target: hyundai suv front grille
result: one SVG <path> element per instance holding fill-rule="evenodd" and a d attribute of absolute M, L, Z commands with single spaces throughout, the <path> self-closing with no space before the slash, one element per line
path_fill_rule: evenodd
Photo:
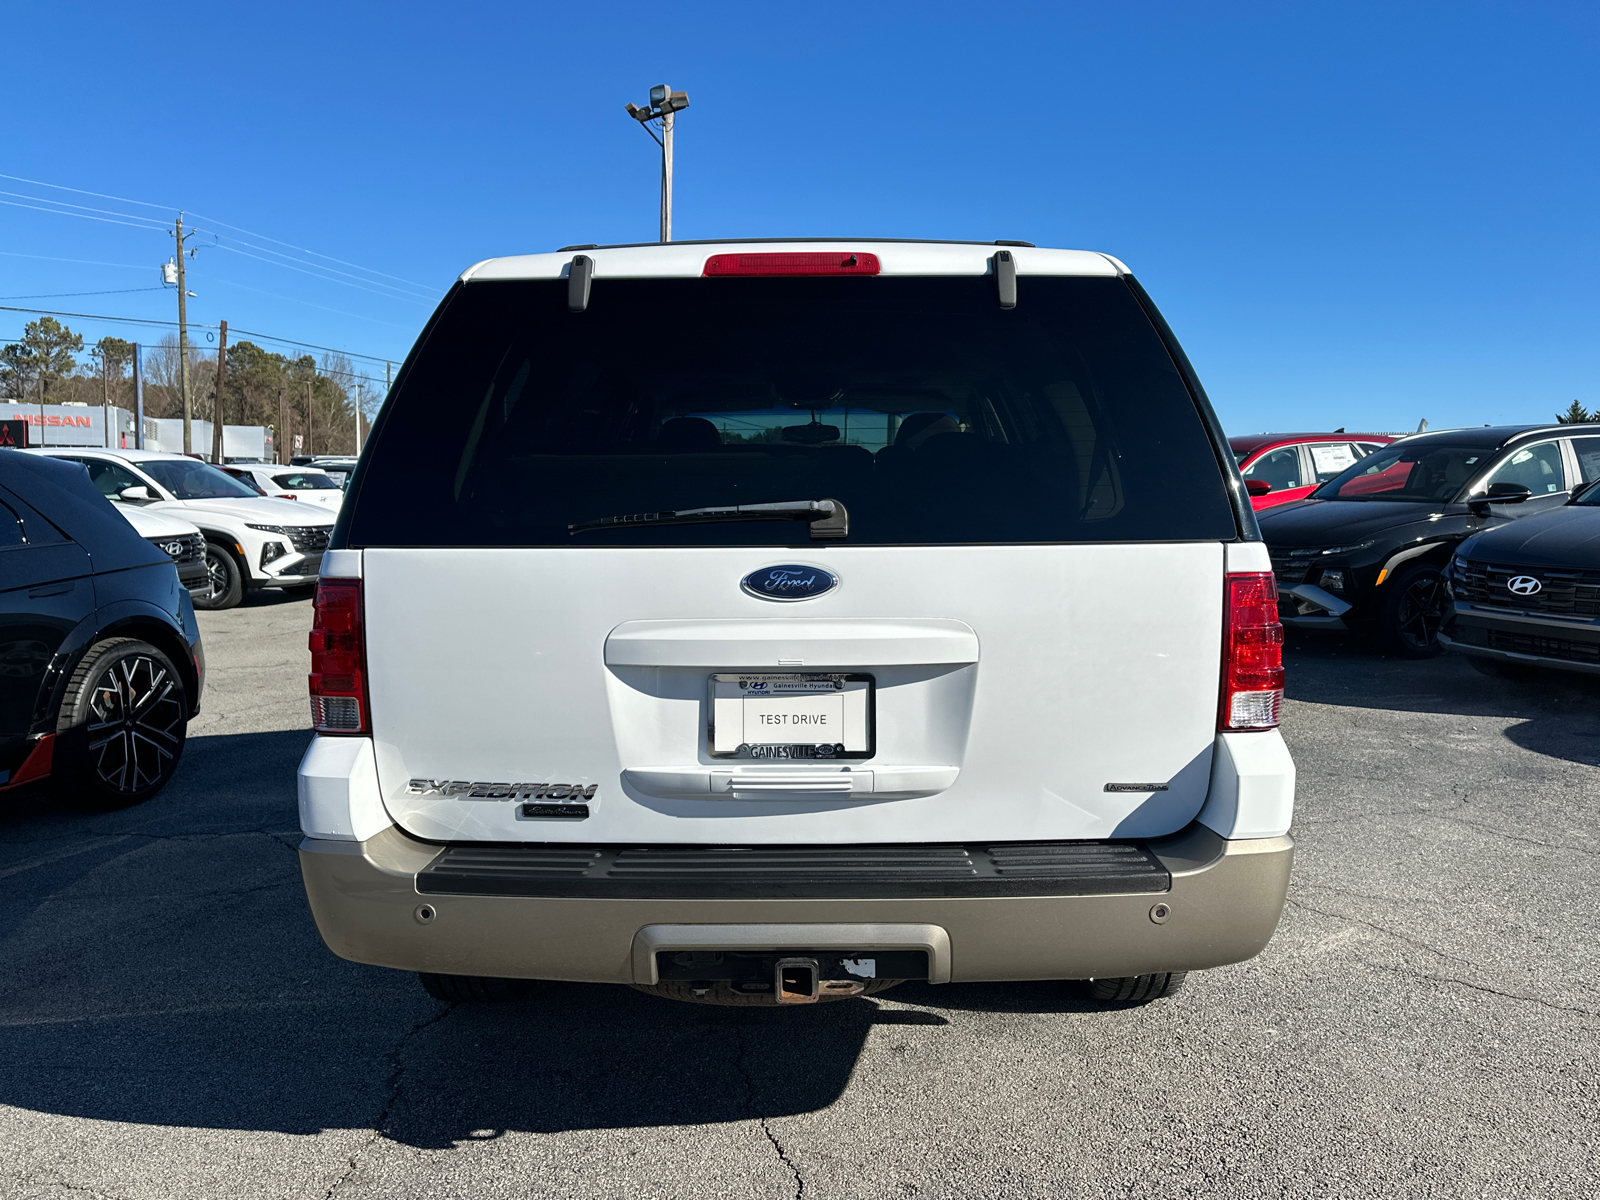
<path fill-rule="evenodd" d="M 1457 559 L 1451 582 L 1457 600 L 1481 606 L 1562 617 L 1591 618 L 1600 617 L 1600 571 L 1511 565 Z M 1514 593 L 1509 586 L 1511 581 L 1529 578 L 1538 582 L 1540 588 L 1529 595 L 1525 589 Z"/>

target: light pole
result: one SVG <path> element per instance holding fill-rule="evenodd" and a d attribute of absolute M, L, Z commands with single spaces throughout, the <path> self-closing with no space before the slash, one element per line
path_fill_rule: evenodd
<path fill-rule="evenodd" d="M 689 98 L 685 92 L 674 92 L 665 84 L 651 87 L 648 105 L 642 109 L 629 102 L 625 109 L 658 144 L 662 149 L 660 242 L 671 242 L 673 150 L 674 117 L 676 112 L 689 106 Z M 659 137 L 649 123 L 658 120 L 662 123 Z"/>

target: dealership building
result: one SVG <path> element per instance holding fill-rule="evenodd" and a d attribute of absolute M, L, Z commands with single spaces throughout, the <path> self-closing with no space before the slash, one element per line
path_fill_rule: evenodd
<path fill-rule="evenodd" d="M 30 447 L 90 447 L 182 452 L 182 419 L 144 417 L 142 448 L 135 433 L 136 423 L 133 414 L 124 409 L 81 404 L 41 405 L 18 401 L 0 401 L 0 420 L 26 422 Z M 273 461 L 272 430 L 263 426 L 224 425 L 224 460 Z M 193 452 L 208 457 L 212 446 L 212 424 L 208 421 L 191 419 L 191 444 Z"/>

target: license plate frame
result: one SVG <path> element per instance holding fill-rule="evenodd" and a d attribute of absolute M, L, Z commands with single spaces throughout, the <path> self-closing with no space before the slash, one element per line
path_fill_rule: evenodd
<path fill-rule="evenodd" d="M 855 672 L 748 672 L 715 672 L 708 677 L 705 727 L 707 752 L 711 758 L 762 761 L 836 761 L 870 759 L 876 752 L 876 681 L 874 675 Z M 825 742 L 797 740 L 750 741 L 745 739 L 745 705 L 751 698 L 748 687 L 740 688 L 741 681 L 747 685 L 757 683 L 778 689 L 767 694 L 775 701 L 798 697 L 821 699 L 835 694 L 841 697 L 841 725 L 845 725 L 842 741 Z M 730 699 L 737 707 L 740 729 L 736 746 L 725 728 L 722 749 L 718 745 L 718 721 L 719 707 L 725 721 L 733 719 Z M 858 733 L 853 727 L 859 719 L 865 726 Z"/>

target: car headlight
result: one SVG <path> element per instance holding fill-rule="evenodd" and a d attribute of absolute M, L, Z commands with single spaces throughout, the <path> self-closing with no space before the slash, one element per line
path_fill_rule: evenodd
<path fill-rule="evenodd" d="M 1324 570 L 1319 576 L 1319 585 L 1329 591 L 1343 591 L 1345 586 L 1345 572 L 1341 570 Z"/>
<path fill-rule="evenodd" d="M 1370 548 L 1376 544 L 1376 540 L 1370 540 L 1362 543 L 1324 548 L 1318 552 L 1320 556 L 1345 555 L 1352 554 Z"/>
<path fill-rule="evenodd" d="M 288 531 L 285 527 L 272 525 L 252 524 L 247 523 L 246 527 L 255 530 L 285 536 L 289 536 Z"/>

